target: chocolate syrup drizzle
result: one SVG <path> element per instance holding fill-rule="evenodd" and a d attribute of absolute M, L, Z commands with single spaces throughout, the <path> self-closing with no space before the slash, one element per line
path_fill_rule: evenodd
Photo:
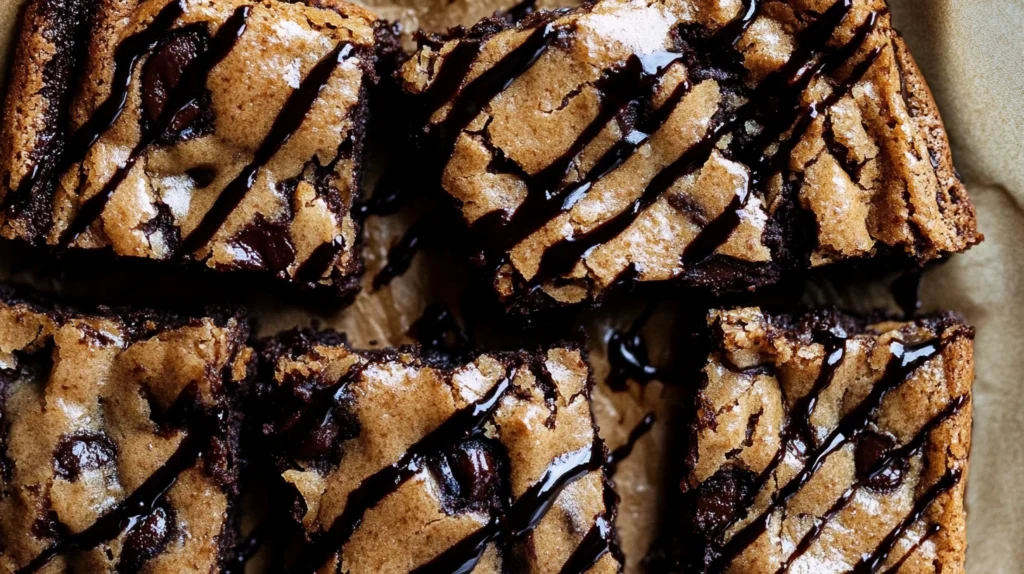
<path fill-rule="evenodd" d="M 313 67 L 301 83 L 289 96 L 250 163 L 244 167 L 237 177 L 225 187 L 195 229 L 183 239 L 181 251 L 185 253 L 195 253 L 210 241 L 243 199 L 254 184 L 260 169 L 268 163 L 301 126 L 334 71 L 353 51 L 353 45 L 343 40 Z"/>
<path fill-rule="evenodd" d="M 604 514 L 600 514 L 596 519 L 594 524 L 560 570 L 560 574 L 582 574 L 586 572 L 598 562 L 603 555 L 611 551 L 611 542 L 614 536 L 614 527 Z"/>
<path fill-rule="evenodd" d="M 195 104 L 205 91 L 207 78 L 212 69 L 231 51 L 245 30 L 251 7 L 243 6 L 236 9 L 230 17 L 220 26 L 207 51 L 190 63 L 183 74 L 180 85 L 174 90 L 157 120 L 147 129 L 124 162 L 118 168 L 100 191 L 86 200 L 75 217 L 62 235 L 61 243 L 66 244 L 71 242 L 101 215 L 111 195 L 124 180 L 142 154 L 174 124 L 181 113 Z M 127 97 L 127 91 L 131 80 L 130 69 L 124 83 L 124 90 L 120 94 L 120 106 L 116 115 L 119 116 Z M 95 130 L 89 134 L 89 148 L 112 123 L 104 123 L 103 131 Z M 131 67 L 142 54 L 133 51 Z M 150 41 L 147 49 L 152 50 L 158 38 Z M 104 115 L 102 106 L 92 118 Z M 155 25 L 141 34 L 149 36 Z M 179 15 L 181 10 L 179 5 L 175 18 Z M 169 4 L 166 10 L 178 4 Z M 156 29 L 161 34 L 166 30 Z"/>
<path fill-rule="evenodd" d="M 59 159 L 49 164 L 53 170 L 36 164 L 24 178 L 13 195 L 8 197 L 6 203 L 10 204 L 13 198 L 25 196 L 40 182 L 54 173 L 61 173 L 74 164 L 83 160 L 101 135 L 111 128 L 124 111 L 128 98 L 128 92 L 138 60 L 156 46 L 184 10 L 184 0 L 174 0 L 161 9 L 147 28 L 123 40 L 116 49 L 114 55 L 114 67 L 110 94 L 96 109 L 84 124 L 72 134 Z"/>
<path fill-rule="evenodd" d="M 632 452 L 637 442 L 651 430 L 656 420 L 655 413 L 651 412 L 646 415 L 629 433 L 627 441 L 622 445 L 613 450 L 605 459 L 605 466 L 607 475 L 612 477 L 616 473 L 619 463 L 628 457 Z"/>
<path fill-rule="evenodd" d="M 299 267 L 296 273 L 296 280 L 312 283 L 319 281 L 329 270 L 343 250 L 345 243 L 343 237 L 337 237 L 332 241 L 323 243 L 317 247 Z"/>
<path fill-rule="evenodd" d="M 947 471 L 924 495 L 917 499 L 912 510 L 884 539 L 870 557 L 864 558 L 853 568 L 852 573 L 857 574 L 874 573 L 885 563 L 901 537 L 917 522 L 921 519 L 926 511 L 939 497 L 958 485 L 962 478 L 963 473 L 961 468 L 955 468 Z"/>
<path fill-rule="evenodd" d="M 751 194 L 751 189 L 763 184 L 778 167 L 789 161 L 791 150 L 801 138 L 813 119 L 844 96 L 860 79 L 874 61 L 870 57 L 824 102 L 804 108 L 799 105 L 799 98 L 816 77 L 843 64 L 859 50 L 869 36 L 877 20 L 877 15 L 872 14 L 849 43 L 838 49 L 827 49 L 826 44 L 852 8 L 852 0 L 839 0 L 799 35 L 798 48 L 789 61 L 755 88 L 747 103 L 708 131 L 703 138 L 657 174 L 628 208 L 588 231 L 565 239 L 548 248 L 542 257 L 539 270 L 531 280 L 535 284 L 565 274 L 588 252 L 622 233 L 667 190 L 679 179 L 699 169 L 713 152 L 720 137 L 758 116 L 765 125 L 765 130 L 749 144 L 741 144 L 732 152 L 752 169 L 747 188 L 739 193 L 722 213 L 709 223 L 685 249 L 681 262 L 684 270 L 706 259 L 726 241 L 742 220 L 740 214 Z M 790 134 L 776 152 L 768 157 L 765 150 L 792 126 Z"/>
<path fill-rule="evenodd" d="M 927 422 L 918 432 L 913 439 L 901 447 L 887 453 L 875 463 L 866 475 L 857 479 L 839 498 L 798 543 L 794 551 L 777 572 L 777 574 L 788 572 L 793 563 L 802 556 L 821 535 L 829 522 L 848 505 L 857 491 L 899 463 L 919 454 L 932 431 L 961 411 L 970 398 L 966 395 L 962 395 L 948 404 L 946 408 Z"/>
<path fill-rule="evenodd" d="M 496 517 L 488 524 L 450 548 L 426 564 L 414 570 L 414 574 L 469 573 L 475 568 L 489 543 L 498 539 L 512 540 L 524 536 L 536 527 L 565 486 L 588 473 L 599 469 L 604 461 L 603 448 L 596 442 L 580 450 L 563 455 L 555 460 L 538 482 L 534 484 L 515 501 L 503 517 Z"/>
<path fill-rule="evenodd" d="M 143 482 L 141 486 L 134 491 L 111 511 L 104 515 L 86 529 L 77 534 L 60 539 L 15 573 L 26 574 L 38 571 L 57 556 L 71 550 L 88 550 L 117 537 L 120 533 L 130 530 L 141 520 L 150 514 L 174 484 L 181 473 L 192 466 L 202 454 L 208 438 L 204 433 L 195 432 L 187 434 L 169 459 Z"/>
<path fill-rule="evenodd" d="M 708 568 L 708 572 L 722 572 L 755 541 L 766 532 L 771 517 L 791 500 L 823 465 L 828 457 L 859 437 L 867 428 L 886 396 L 907 381 L 923 365 L 940 354 L 949 343 L 959 337 L 959 332 L 946 339 L 927 341 L 919 344 L 907 346 L 897 342 L 890 343 L 891 358 L 882 377 L 874 386 L 869 394 L 850 413 L 843 417 L 831 433 L 821 442 L 819 447 L 809 453 L 805 465 L 795 477 L 775 492 L 768 507 L 758 516 L 737 532 L 722 547 L 720 553 Z M 932 428 L 930 422 L 915 439 L 905 447 L 884 458 L 871 474 L 875 475 L 883 470 L 901 454 L 905 455 L 921 447 L 917 444 Z M 934 489 L 922 500 L 931 501 L 941 493 Z M 955 404 L 965 399 L 957 399 L 951 408 L 953 413 L 960 407 Z M 787 439 L 780 447 L 780 453 L 786 447 Z"/>
<path fill-rule="evenodd" d="M 433 227 L 430 213 L 416 222 L 407 230 L 396 244 L 389 249 L 385 264 L 374 277 L 372 283 L 374 290 L 378 290 L 406 272 L 410 266 L 415 256 L 428 238 Z"/>
<path fill-rule="evenodd" d="M 941 525 L 937 524 L 933 524 L 919 540 L 897 561 L 893 565 L 893 566 L 886 570 L 885 574 L 897 574 L 907 560 L 916 553 L 919 548 L 926 542 L 942 530 Z"/>
<path fill-rule="evenodd" d="M 302 553 L 302 563 L 293 571 L 300 572 L 312 572 L 330 560 L 331 556 L 340 551 L 362 521 L 365 513 L 375 506 L 388 495 L 421 470 L 427 457 L 444 445 L 475 434 L 498 406 L 501 399 L 511 387 L 515 374 L 514 369 L 500 380 L 479 400 L 458 411 L 438 427 L 409 448 L 400 460 L 370 476 L 348 495 L 346 505 L 341 515 L 336 518 L 330 528 Z"/>
<path fill-rule="evenodd" d="M 533 286 L 565 274 L 589 251 L 622 233 L 677 180 L 703 166 L 723 135 L 755 117 L 766 129 L 750 142 L 733 144 L 732 153 L 752 168 L 747 190 L 738 193 L 724 212 L 709 223 L 687 247 L 680 261 L 685 269 L 705 260 L 724 243 L 740 223 L 742 210 L 755 187 L 764 184 L 772 173 L 785 167 L 791 152 L 813 120 L 847 94 L 862 78 L 880 53 L 877 49 L 854 69 L 850 76 L 826 100 L 802 107 L 799 98 L 819 75 L 839 69 L 864 46 L 879 16 L 872 12 L 847 44 L 833 49 L 826 45 L 852 8 L 852 0 L 839 0 L 800 34 L 798 47 L 790 61 L 755 87 L 746 104 L 708 130 L 703 138 L 657 175 L 629 207 L 591 230 L 560 241 L 544 251 L 537 274 L 527 279 Z M 658 111 L 609 150 L 581 181 L 567 185 L 561 183 L 576 157 L 608 123 L 630 105 L 651 92 L 660 77 L 681 55 L 669 52 L 630 57 L 620 68 L 608 72 L 598 85 L 602 95 L 599 113 L 561 157 L 536 174 L 527 174 L 512 161 L 496 153 L 493 164 L 522 178 L 529 188 L 524 203 L 511 213 L 496 211 L 477 220 L 472 226 L 498 256 L 498 267 L 507 261 L 507 252 L 560 213 L 568 212 L 596 182 L 628 160 L 656 132 L 692 86 L 684 81 Z M 456 138 L 492 98 L 525 71 L 549 45 L 552 23 L 537 29 L 525 43 L 491 68 L 457 95 L 446 120 L 427 129 L 441 136 L 441 158 L 450 157 Z M 476 41 L 457 44 L 460 56 L 445 63 L 438 75 L 447 78 L 432 85 L 438 95 L 431 103 L 448 101 L 442 96 L 454 93 L 456 73 L 444 74 L 448 69 L 465 72 L 479 48 Z M 733 48 L 755 18 L 760 4 L 750 0 L 735 20 L 721 29 L 713 41 L 726 48 Z M 769 157 L 766 152 L 783 134 L 789 134 Z"/>
<path fill-rule="evenodd" d="M 624 391 L 627 387 L 627 381 L 632 380 L 645 384 L 655 380 L 666 382 L 674 379 L 668 369 L 653 365 L 650 361 L 642 330 L 656 308 L 652 305 L 643 311 L 626 331 L 612 330 L 609 334 L 607 342 L 607 354 L 610 370 L 605 383 L 614 391 Z"/>

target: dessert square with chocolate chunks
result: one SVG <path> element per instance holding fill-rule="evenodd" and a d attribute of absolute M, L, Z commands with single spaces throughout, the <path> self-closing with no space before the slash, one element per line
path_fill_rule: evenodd
<path fill-rule="evenodd" d="M 952 165 L 946 133 L 930 92 L 881 0 L 670 2 L 602 0 L 575 9 L 535 13 L 514 24 L 496 18 L 446 35 L 424 36 L 415 55 L 401 67 L 400 80 L 418 109 L 419 141 L 435 182 L 456 202 L 466 223 L 480 239 L 482 260 L 501 298 L 527 312 L 542 306 L 591 301 L 619 283 L 672 281 L 714 291 L 751 289 L 777 281 L 780 275 L 844 261 L 884 258 L 920 264 L 967 248 L 980 241 L 972 205 Z"/>
<path fill-rule="evenodd" d="M 964 497 L 971 439 L 973 364 L 973 331 L 953 315 L 940 315 L 908 322 L 870 322 L 834 312 L 816 312 L 800 317 L 772 316 L 752 307 L 709 314 L 710 350 L 696 386 L 682 486 L 682 526 L 664 570 L 687 572 L 797 573 L 896 572 L 905 573 L 963 572 L 966 544 Z"/>
<path fill-rule="evenodd" d="M 234 406 L 238 388 L 246 379 L 251 351 L 244 345 L 249 329 L 243 317 L 228 312 L 192 317 L 136 311 L 120 313 L 104 309 L 90 313 L 25 301 L 0 286 L 0 485 L 0 572 L 220 572 L 232 557 L 237 533 L 240 416 Z"/>
<path fill-rule="evenodd" d="M 297 499 L 291 511 L 305 538 L 295 571 L 344 572 L 618 572 L 621 566 L 613 528 L 616 499 L 603 470 L 606 453 L 596 431 L 590 404 L 591 379 L 582 351 L 574 346 L 555 346 L 537 352 L 487 353 L 465 362 L 429 358 L 414 347 L 372 352 L 354 352 L 332 333 L 290 332 L 268 342 L 260 353 L 262 366 L 256 389 L 267 407 L 263 434 L 283 478 Z"/>
<path fill-rule="evenodd" d="M 170 0 L 90 1 L 31 0 L 26 10 L 12 72 L 0 136 L 0 236 L 58 248 L 101 250 L 121 256 L 187 263 L 196 268 L 256 272 L 305 286 L 323 287 L 345 293 L 357 289 L 361 263 L 357 248 L 359 227 L 351 212 L 360 195 L 369 85 L 376 81 L 375 64 L 384 33 L 370 12 L 342 1 L 310 3 Z"/>

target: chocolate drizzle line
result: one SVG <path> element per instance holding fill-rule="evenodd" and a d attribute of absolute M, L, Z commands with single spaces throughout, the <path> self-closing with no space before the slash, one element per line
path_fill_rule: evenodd
<path fill-rule="evenodd" d="M 23 179 L 12 197 L 20 197 L 28 194 L 35 185 L 55 172 L 60 173 L 72 165 L 85 159 L 86 155 L 102 134 L 109 130 L 121 115 L 127 103 L 129 89 L 137 62 L 147 52 L 152 50 L 184 10 L 184 0 L 174 0 L 161 9 L 147 28 L 123 40 L 117 47 L 114 54 L 114 68 L 110 94 L 96 109 L 83 125 L 73 133 L 59 160 L 50 164 L 53 171 L 37 164 Z M 5 203 L 10 203 L 10 196 Z"/>
<path fill-rule="evenodd" d="M 165 494 L 175 483 L 180 473 L 192 466 L 203 453 L 206 436 L 200 432 L 186 434 L 176 450 L 167 461 L 143 482 L 144 483 L 113 509 L 81 532 L 62 539 L 53 544 L 25 566 L 15 572 L 18 574 L 28 574 L 39 570 L 55 557 L 70 550 L 88 550 L 115 538 L 122 532 L 130 530 L 139 521 L 151 513 Z"/>
<path fill-rule="evenodd" d="M 260 169 L 268 163 L 301 126 L 307 115 L 338 65 L 354 51 L 350 43 L 342 41 L 326 56 L 317 63 L 294 91 L 289 96 L 250 163 L 244 167 L 237 177 L 227 185 L 193 231 L 182 242 L 182 253 L 193 253 L 205 246 L 214 236 L 254 184 Z"/>
<path fill-rule="evenodd" d="M 507 251 L 538 230 L 554 216 L 569 209 L 590 188 L 592 181 L 589 176 L 579 183 L 568 185 L 561 184 L 577 157 L 605 128 L 607 124 L 641 96 L 648 95 L 661 77 L 682 55 L 671 52 L 657 52 L 643 55 L 631 55 L 620 68 L 610 71 L 595 86 L 600 92 L 600 109 L 595 118 L 585 127 L 566 151 L 540 172 L 532 175 L 526 174 L 510 160 L 506 159 L 502 162 L 506 172 L 513 172 L 525 180 L 528 190 L 525 201 L 510 216 L 502 211 L 493 212 L 474 222 L 473 227 L 481 236 L 497 243 L 492 247 L 497 252 Z M 675 105 L 668 101 L 659 111 L 653 123 L 660 125 Z M 599 161 L 591 171 L 603 175 L 607 168 Z M 689 84 L 684 82 L 677 91 L 680 97 L 689 90 Z"/>
<path fill-rule="evenodd" d="M 934 429 L 958 413 L 967 403 L 969 398 L 966 394 L 951 401 L 944 410 L 927 422 L 907 444 L 886 454 L 874 464 L 867 476 L 860 478 L 840 496 L 836 502 L 811 528 L 798 543 L 794 551 L 776 573 L 781 574 L 787 572 L 794 562 L 802 556 L 821 535 L 829 522 L 848 505 L 856 492 L 898 462 L 908 459 L 920 453 L 927 438 Z"/>
<path fill-rule="evenodd" d="M 560 570 L 560 574 L 583 574 L 596 564 L 602 556 L 610 551 L 614 533 L 614 527 L 602 513 L 596 519 L 594 524 Z"/>
<path fill-rule="evenodd" d="M 709 567 L 709 572 L 722 572 L 757 539 L 766 531 L 769 523 L 776 510 L 786 505 L 824 464 L 828 457 L 838 451 L 865 431 L 872 418 L 887 395 L 908 380 L 918 368 L 940 354 L 952 338 L 959 336 L 958 332 L 949 339 L 929 341 L 907 347 L 897 341 L 890 344 L 891 358 L 881 378 L 874 386 L 869 394 L 851 412 L 841 419 L 833 431 L 821 442 L 821 446 L 809 454 L 806 463 L 799 473 L 774 494 L 768 507 L 757 517 L 733 535 L 723 546 L 720 554 Z"/>
<path fill-rule="evenodd" d="M 415 223 L 408 229 L 397 243 L 389 249 L 385 264 L 374 277 L 372 283 L 374 290 L 378 290 L 406 272 L 415 256 L 423 246 L 432 228 L 431 214 L 428 214 Z"/>
<path fill-rule="evenodd" d="M 501 399 L 511 387 L 515 372 L 507 372 L 482 398 L 458 411 L 439 426 L 410 447 L 400 460 L 363 480 L 361 484 L 348 495 L 344 510 L 334 521 L 328 531 L 303 552 L 301 565 L 293 570 L 297 572 L 311 572 L 329 561 L 332 555 L 339 552 L 358 527 L 367 512 L 421 469 L 427 456 L 444 445 L 476 433 L 498 406 Z"/>
<path fill-rule="evenodd" d="M 609 122 L 638 100 L 649 99 L 662 76 L 683 55 L 673 52 L 656 52 L 648 54 L 632 54 L 622 66 L 609 72 L 596 85 L 600 93 L 600 110 L 565 152 L 540 172 L 529 176 L 513 165 L 511 171 L 523 178 L 528 188 L 526 199 L 510 216 L 501 210 L 478 219 L 473 226 L 481 237 L 496 243 L 492 248 L 498 252 L 507 251 L 534 233 L 559 213 L 568 211 L 598 181 L 620 165 L 657 131 L 691 88 L 689 81 L 682 81 L 659 109 L 602 155 L 581 181 L 568 185 L 561 184 L 577 156 L 599 135 Z M 734 45 L 753 20 L 758 8 L 757 0 L 747 0 L 743 13 L 719 32 L 723 44 Z"/>
<path fill-rule="evenodd" d="M 180 85 L 174 90 L 159 117 L 140 139 L 124 162 L 118 168 L 100 191 L 86 200 L 76 216 L 62 235 L 61 243 L 66 244 L 71 242 L 101 215 L 111 195 L 123 181 L 135 164 L 142 153 L 169 129 L 183 111 L 194 105 L 204 92 L 209 73 L 233 48 L 246 29 L 246 23 L 252 8 L 243 6 L 236 9 L 230 17 L 220 26 L 207 52 L 192 62 L 185 71 Z M 121 97 L 121 110 L 126 102 L 128 85 L 131 80 L 129 75 L 124 84 L 125 90 Z M 89 147 L 98 139 L 100 131 L 91 136 Z M 154 39 L 149 45 L 150 50 L 155 43 Z M 111 127 L 112 121 L 103 129 Z"/>
<path fill-rule="evenodd" d="M 833 104 L 858 82 L 874 61 L 871 57 L 825 101 L 803 109 L 799 107 L 799 98 L 815 78 L 827 69 L 835 69 L 847 61 L 866 41 L 878 18 L 873 12 L 851 41 L 840 49 L 827 50 L 826 44 L 850 11 L 853 0 L 839 0 L 801 33 L 798 50 L 782 68 L 770 75 L 756 87 L 748 102 L 726 119 L 709 130 L 702 139 L 656 175 L 636 199 L 624 210 L 589 231 L 562 240 L 549 248 L 542 257 L 538 271 L 531 281 L 537 283 L 565 274 L 591 250 L 621 234 L 666 191 L 679 179 L 699 169 L 715 150 L 718 140 L 727 133 L 758 115 L 764 116 L 768 128 L 752 143 L 761 145 L 743 146 L 734 152 L 742 159 L 750 155 L 751 177 L 746 189 L 738 194 L 724 211 L 705 227 L 685 249 L 682 259 L 684 269 L 704 260 L 725 242 L 741 221 L 741 211 L 749 198 L 751 186 L 763 184 L 779 162 L 789 160 L 790 152 L 816 117 Z M 778 137 L 793 125 L 794 115 L 798 121 L 779 149 L 769 157 L 764 152 Z"/>
<path fill-rule="evenodd" d="M 298 269 L 296 275 L 296 280 L 312 283 L 319 281 L 327 272 L 337 259 L 344 247 L 344 241 L 340 236 L 332 241 L 323 243 L 315 249 Z"/>
<path fill-rule="evenodd" d="M 556 459 L 547 469 L 541 479 L 524 492 L 508 510 L 504 518 L 496 517 L 491 522 L 447 550 L 426 564 L 414 570 L 414 574 L 439 574 L 471 572 L 479 561 L 489 543 L 499 538 L 514 539 L 524 536 L 536 527 L 565 486 L 588 473 L 600 468 L 603 462 L 603 451 L 599 442 L 595 443 L 577 451 L 566 454 Z"/>
<path fill-rule="evenodd" d="M 959 484 L 962 478 L 962 469 L 955 468 L 947 471 L 924 495 L 917 499 L 912 510 L 885 538 L 879 545 L 870 557 L 862 559 L 852 570 L 852 574 L 874 573 L 886 562 L 890 554 L 899 540 L 915 523 L 921 519 L 927 510 L 939 497 Z"/>
<path fill-rule="evenodd" d="M 637 442 L 651 430 L 656 420 L 655 413 L 651 412 L 646 415 L 629 433 L 627 441 L 622 445 L 613 450 L 605 459 L 606 474 L 613 477 L 617 470 L 618 464 L 631 454 Z"/>
<path fill-rule="evenodd" d="M 919 541 L 912 546 L 893 566 L 886 570 L 885 574 L 897 574 L 907 560 L 916 553 L 917 550 L 926 542 L 942 530 L 941 525 L 937 524 L 933 524 L 919 540 Z"/>
<path fill-rule="evenodd" d="M 653 365 L 650 361 L 642 330 L 654 311 L 653 305 L 643 311 L 634 321 L 627 331 L 614 330 L 610 332 L 607 342 L 607 357 L 611 368 L 605 383 L 614 391 L 626 391 L 628 380 L 633 380 L 645 385 L 654 380 L 666 382 L 674 377 L 667 369 Z"/>

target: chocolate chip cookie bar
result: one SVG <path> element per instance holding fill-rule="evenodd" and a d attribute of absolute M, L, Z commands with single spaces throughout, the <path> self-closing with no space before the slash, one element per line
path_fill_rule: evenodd
<path fill-rule="evenodd" d="M 292 569 L 300 571 L 393 572 L 618 572 L 621 564 L 614 538 L 615 497 L 603 473 L 606 452 L 596 433 L 591 411 L 589 369 L 579 348 L 560 345 L 536 352 L 482 354 L 467 363 L 423 355 L 416 347 L 375 352 L 354 352 L 335 333 L 289 332 L 267 343 L 260 352 L 262 365 L 256 391 L 269 406 L 262 430 L 281 475 L 297 495 L 292 517 L 303 529 L 305 541 Z"/>
<path fill-rule="evenodd" d="M 871 322 L 834 312 L 818 312 L 799 317 L 772 316 L 754 308 L 711 312 L 709 319 L 709 354 L 697 382 L 682 487 L 681 529 L 661 567 L 668 571 L 770 573 L 963 572 L 966 544 L 964 497 L 971 435 L 973 364 L 973 331 L 954 315 L 940 315 L 908 322 Z"/>
<path fill-rule="evenodd" d="M 444 35 L 424 35 L 418 51 L 401 69 L 400 80 L 419 110 L 417 137 L 434 182 L 452 198 L 482 245 L 478 255 L 501 298 L 526 313 L 543 306 L 592 301 L 620 283 L 671 281 L 713 291 L 752 289 L 778 281 L 781 276 L 838 262 L 887 259 L 916 265 L 964 250 L 979 241 L 973 207 L 952 165 L 946 134 L 928 88 L 899 34 L 893 30 L 884 0 L 677 2 L 638 3 L 630 0 L 603 0 L 572 9 L 536 12 L 515 23 L 496 18 Z"/>
<path fill-rule="evenodd" d="M 345 294 L 357 288 L 361 262 L 357 247 L 360 228 L 351 212 L 360 195 L 369 88 L 376 80 L 375 63 L 388 34 L 369 11 L 344 2 L 315 3 L 163 0 L 80 2 L 30 1 L 12 71 L 0 139 L 0 236 L 55 248 L 109 252 L 119 256 L 186 263 L 192 267 L 255 272 L 300 285 L 327 288 Z"/>

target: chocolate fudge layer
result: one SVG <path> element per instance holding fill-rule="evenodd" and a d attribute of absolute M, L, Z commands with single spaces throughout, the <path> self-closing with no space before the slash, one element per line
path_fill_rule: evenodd
<path fill-rule="evenodd" d="M 710 313 L 711 349 L 697 389 L 683 481 L 682 529 L 660 569 L 684 572 L 802 573 L 888 572 L 904 573 L 963 572 L 966 546 L 964 497 L 971 437 L 971 388 L 973 380 L 973 330 L 949 314 L 906 323 L 886 322 L 872 324 L 833 312 L 820 312 L 797 318 L 772 316 L 753 308 Z"/>
<path fill-rule="evenodd" d="M 483 354 L 464 364 L 439 360 L 410 347 L 370 353 L 352 351 L 333 333 L 289 332 L 269 342 L 260 354 L 265 368 L 257 386 L 273 413 L 263 428 L 284 479 L 297 493 L 293 516 L 307 538 L 293 571 L 344 572 L 617 572 L 622 568 L 614 536 L 615 498 L 602 470 L 606 454 L 591 414 L 589 370 L 580 349 L 567 345 L 532 353 Z"/>
<path fill-rule="evenodd" d="M 54 247 L 112 251 L 115 255 L 181 262 L 212 269 L 255 271 L 307 286 L 324 286 L 343 293 L 356 288 L 361 262 L 356 248 L 359 230 L 351 211 L 359 196 L 369 86 L 374 80 L 381 29 L 370 12 L 345 2 L 310 3 L 164 0 L 81 2 L 31 1 L 27 8 L 12 73 L 0 137 L 0 236 Z"/>
<path fill-rule="evenodd" d="M 246 321 L 231 313 L 189 318 L 139 312 L 117 313 L 106 310 L 90 314 L 18 300 L 7 288 L 0 288 L 0 481 L 0 572 L 216 572 L 232 558 L 236 536 L 239 454 L 236 446 L 240 421 L 232 398 L 247 373 Z"/>
<path fill-rule="evenodd" d="M 480 237 L 485 263 L 500 297 L 529 311 L 536 306 L 592 300 L 623 280 L 670 281 L 714 290 L 751 289 L 777 280 L 780 274 L 845 261 L 885 257 L 922 263 L 963 250 L 981 240 L 970 201 L 952 165 L 945 131 L 928 89 L 881 0 L 665 2 L 604 0 L 575 9 L 536 13 L 513 25 L 496 18 L 446 36 L 425 36 L 417 53 L 403 66 L 399 79 L 421 108 L 422 133 L 416 134 L 443 189 L 456 201 L 466 222 Z"/>

